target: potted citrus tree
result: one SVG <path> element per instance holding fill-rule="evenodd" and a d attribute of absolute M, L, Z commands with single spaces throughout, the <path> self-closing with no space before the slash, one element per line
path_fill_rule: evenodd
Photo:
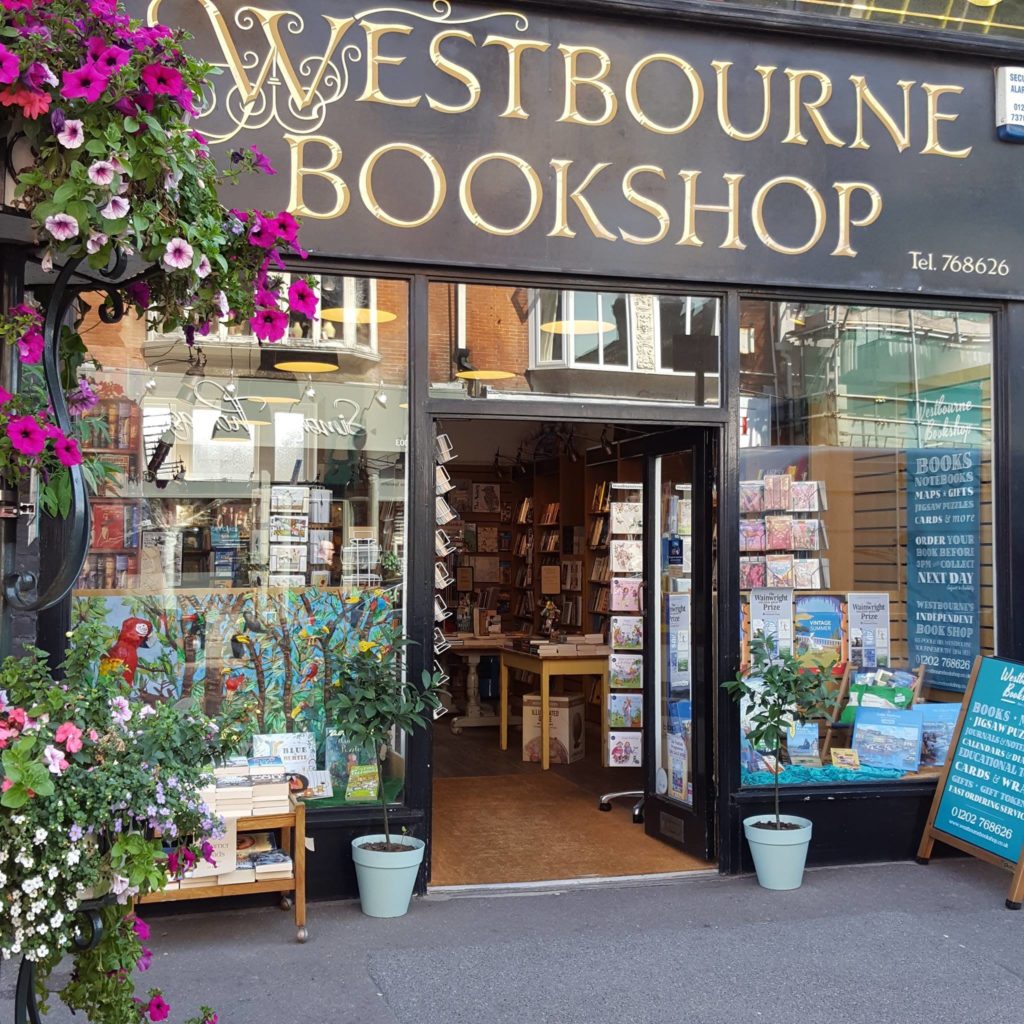
<path fill-rule="evenodd" d="M 424 670 L 419 688 L 405 678 L 404 651 L 409 642 L 394 623 L 382 623 L 372 628 L 366 638 L 352 638 L 331 654 L 338 665 L 324 700 L 329 721 L 344 733 L 350 749 L 362 749 L 373 763 L 376 780 L 376 797 L 382 809 L 383 832 L 353 839 L 352 848 L 363 912 L 372 917 L 396 917 L 406 914 L 425 849 L 424 841 L 404 834 L 394 836 L 391 829 L 384 767 L 396 733 L 426 726 L 427 714 L 441 705 L 439 694 L 442 677 Z"/>
<path fill-rule="evenodd" d="M 744 819 L 744 831 L 751 850 L 759 884 L 765 888 L 782 890 L 800 887 L 812 832 L 812 822 L 807 818 L 782 814 L 780 808 L 780 781 L 783 745 L 793 723 L 821 719 L 827 712 L 827 694 L 821 673 L 804 667 L 790 651 L 780 650 L 774 637 L 758 631 L 750 642 L 751 659 L 748 670 L 723 683 L 723 688 L 745 708 L 749 728 L 748 737 L 755 749 L 769 750 L 774 757 L 773 776 L 774 813 L 755 815 Z"/>

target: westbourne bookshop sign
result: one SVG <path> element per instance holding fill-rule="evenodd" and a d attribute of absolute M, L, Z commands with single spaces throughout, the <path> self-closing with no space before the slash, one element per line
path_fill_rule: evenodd
<path fill-rule="evenodd" d="M 190 29 L 194 50 L 221 69 L 198 125 L 222 161 L 235 148 L 257 144 L 280 171 L 251 185 L 251 204 L 288 208 L 304 218 L 303 243 L 324 254 L 498 267 L 606 273 L 713 282 L 801 284 L 985 296 L 1019 296 L 1024 272 L 1024 239 L 1011 212 L 1024 208 L 1024 181 L 1017 148 L 999 144 L 993 124 L 994 70 L 989 63 L 932 59 L 926 55 L 693 28 L 682 25 L 548 14 L 441 0 L 368 6 L 343 0 L 291 0 L 291 6 L 219 0 L 149 0 L 147 18 Z"/>

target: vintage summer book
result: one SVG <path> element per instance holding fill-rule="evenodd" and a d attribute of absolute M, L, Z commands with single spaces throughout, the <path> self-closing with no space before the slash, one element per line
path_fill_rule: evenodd
<path fill-rule="evenodd" d="M 608 722 L 611 729 L 642 728 L 642 697 L 638 694 L 629 694 L 611 693 L 608 698 Z"/>
<path fill-rule="evenodd" d="M 739 527 L 740 551 L 765 551 L 766 531 L 764 519 L 740 520 Z"/>
<path fill-rule="evenodd" d="M 797 594 L 794 600 L 794 651 L 805 667 L 826 668 L 842 660 L 843 621 L 842 600 L 838 595 L 817 595 Z"/>
<path fill-rule="evenodd" d="M 641 654 L 616 653 L 609 656 L 609 686 L 613 689 L 641 689 L 643 685 L 643 659 Z"/>
<path fill-rule="evenodd" d="M 763 511 L 764 489 L 763 481 L 758 480 L 740 481 L 739 486 L 740 513 L 758 513 Z"/>
<path fill-rule="evenodd" d="M 369 802 L 378 800 L 379 782 L 377 767 L 374 763 L 373 764 L 356 765 L 350 768 L 345 791 L 345 798 L 347 802 Z"/>
<path fill-rule="evenodd" d="M 610 607 L 612 611 L 621 612 L 639 612 L 641 608 L 641 589 L 642 581 L 635 579 L 613 578 L 610 585 Z"/>
<path fill-rule="evenodd" d="M 766 585 L 770 588 L 792 588 L 794 584 L 794 561 L 791 554 L 768 554 L 765 559 L 766 569 Z"/>
<path fill-rule="evenodd" d="M 765 516 L 766 550 L 771 551 L 789 551 L 795 546 L 793 541 L 794 531 L 794 520 L 791 515 Z"/>
<path fill-rule="evenodd" d="M 766 564 L 764 558 L 746 557 L 741 557 L 739 566 L 740 572 L 740 589 L 751 589 L 755 587 L 764 587 L 766 583 Z"/>
<path fill-rule="evenodd" d="M 881 768 L 893 768 L 908 772 L 916 772 L 920 765 L 923 726 L 921 710 L 914 708 L 899 710 L 890 710 L 879 708 L 862 707 L 857 711 L 851 746 L 858 754 L 861 764 Z"/>

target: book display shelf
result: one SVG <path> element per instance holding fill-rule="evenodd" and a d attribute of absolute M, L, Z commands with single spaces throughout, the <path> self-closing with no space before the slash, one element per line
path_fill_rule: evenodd
<path fill-rule="evenodd" d="M 187 888 L 169 888 L 139 898 L 139 903 L 162 903 L 274 892 L 282 893 L 281 908 L 293 910 L 297 941 L 304 943 L 308 937 L 306 922 L 305 865 L 306 842 L 305 829 L 305 803 L 291 799 L 291 810 L 285 813 L 248 816 L 236 818 L 236 832 L 241 833 L 277 830 L 281 831 L 281 849 L 293 859 L 293 874 L 283 878 L 271 878 L 234 884 L 218 884 L 218 875 L 211 875 L 210 884 Z"/>

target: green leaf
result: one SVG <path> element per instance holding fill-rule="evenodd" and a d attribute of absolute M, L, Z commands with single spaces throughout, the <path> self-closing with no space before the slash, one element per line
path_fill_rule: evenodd
<path fill-rule="evenodd" d="M 133 134 L 139 130 L 140 126 L 139 121 L 135 118 L 131 116 L 126 116 L 123 121 L 123 125 L 125 132 Z"/>

